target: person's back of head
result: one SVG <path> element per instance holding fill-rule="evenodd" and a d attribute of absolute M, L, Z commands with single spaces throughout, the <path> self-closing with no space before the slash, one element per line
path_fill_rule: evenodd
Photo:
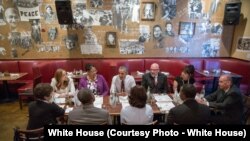
<path fill-rule="evenodd" d="M 181 96 L 182 100 L 189 99 L 194 99 L 196 95 L 196 87 L 195 89 L 194 85 L 190 84 L 184 84 L 182 88 L 180 94 L 181 92 Z"/>
<path fill-rule="evenodd" d="M 146 91 L 144 87 L 139 85 L 135 85 L 137 86 L 134 86 L 131 90 L 129 97 L 129 104 L 134 107 L 141 108 L 145 107 L 147 99 Z"/>
<path fill-rule="evenodd" d="M 77 96 L 81 103 L 84 105 L 88 104 L 92 104 L 93 103 L 95 99 L 93 94 L 91 90 L 87 88 L 83 88 L 78 92 Z"/>
<path fill-rule="evenodd" d="M 38 84 L 37 84 L 34 90 L 34 95 L 37 99 L 44 100 L 45 100 L 45 97 L 50 97 L 51 94 L 53 90 L 52 86 L 48 83 L 40 83 Z"/>

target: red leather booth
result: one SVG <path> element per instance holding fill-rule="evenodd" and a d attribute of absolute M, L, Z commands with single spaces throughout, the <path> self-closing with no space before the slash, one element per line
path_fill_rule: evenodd
<path fill-rule="evenodd" d="M 32 80 L 33 73 L 31 68 L 35 65 L 39 67 L 42 75 L 42 81 L 45 82 L 50 83 L 52 77 L 57 68 L 62 68 L 68 71 L 81 70 L 85 70 L 85 65 L 88 63 L 95 65 L 99 73 L 103 75 L 106 79 L 109 85 L 111 84 L 112 76 L 117 74 L 117 71 L 120 65 L 125 65 L 128 69 L 129 73 L 139 71 L 144 71 L 149 70 L 151 63 L 158 63 L 160 66 L 160 70 L 168 72 L 174 76 L 179 76 L 182 70 L 187 64 L 191 64 L 195 66 L 196 70 L 208 70 L 219 69 L 230 71 L 242 75 L 242 79 L 240 85 L 243 94 L 249 95 L 250 91 L 250 62 L 242 60 L 231 58 L 156 58 L 134 59 L 121 59 L 117 58 L 107 59 L 90 59 L 66 59 L 44 60 L 0 60 L 0 72 L 6 72 L 4 71 L 13 72 L 26 72 L 29 74 L 19 80 L 17 80 L 19 84 L 24 84 Z M 12 89 L 12 92 L 16 92 L 16 91 L 17 85 L 10 83 L 10 89 Z M 195 74 L 195 76 L 198 81 L 202 77 L 198 74 Z"/>

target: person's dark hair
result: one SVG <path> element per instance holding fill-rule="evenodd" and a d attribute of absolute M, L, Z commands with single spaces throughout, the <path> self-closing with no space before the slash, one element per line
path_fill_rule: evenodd
<path fill-rule="evenodd" d="M 185 98 L 195 98 L 196 94 L 196 87 L 195 89 L 194 85 L 190 84 L 185 84 L 182 86 L 181 93 L 183 94 L 187 97 Z"/>
<path fill-rule="evenodd" d="M 194 77 L 194 73 L 195 69 L 193 65 L 188 65 L 184 68 L 183 72 L 188 74 L 191 76 L 189 77 Z"/>
<path fill-rule="evenodd" d="M 162 29 L 160 25 L 154 25 L 153 28 L 153 32 L 157 26 L 158 27 L 159 27 L 161 31 Z"/>
<path fill-rule="evenodd" d="M 129 97 L 129 104 L 134 107 L 141 108 L 145 107 L 147 99 L 146 91 L 144 87 L 142 86 L 137 85 L 135 86 L 131 89 L 131 91 Z"/>
<path fill-rule="evenodd" d="M 87 88 L 83 88 L 78 92 L 77 96 L 79 100 L 79 102 L 80 100 L 82 104 L 89 104 L 93 103 L 94 99 L 93 101 L 93 94 L 91 90 Z"/>
<path fill-rule="evenodd" d="M 89 72 L 92 68 L 93 67 L 95 67 L 93 65 L 88 63 L 88 64 L 85 65 L 85 71 Z"/>
<path fill-rule="evenodd" d="M 49 97 L 53 90 L 52 86 L 48 83 L 40 83 L 38 84 L 37 84 L 34 90 L 34 96 L 38 99 L 44 100 L 45 95 L 47 97 Z"/>

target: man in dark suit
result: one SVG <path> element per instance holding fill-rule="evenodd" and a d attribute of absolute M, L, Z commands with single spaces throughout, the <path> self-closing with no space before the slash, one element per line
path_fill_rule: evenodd
<path fill-rule="evenodd" d="M 228 75 L 221 75 L 219 79 L 219 89 L 213 93 L 205 97 L 205 99 L 198 99 L 198 102 L 207 105 L 212 108 L 213 112 L 212 110 L 213 115 L 211 117 L 211 121 L 216 124 L 242 124 L 243 108 L 243 101 L 242 96 L 239 89 L 234 85 L 232 85 L 232 78 Z"/>
<path fill-rule="evenodd" d="M 184 101 L 182 104 L 175 107 L 170 110 L 167 119 L 167 124 L 205 124 L 209 123 L 210 115 L 210 108 L 202 104 L 200 104 L 195 100 L 196 92 L 196 88 L 191 84 L 184 84 L 182 89 L 180 93 L 180 98 Z"/>
<path fill-rule="evenodd" d="M 150 72 L 143 75 L 142 80 L 142 85 L 146 90 L 150 89 L 150 93 L 167 93 L 167 76 L 160 72 L 160 69 L 158 64 L 157 63 L 153 63 L 150 68 Z"/>

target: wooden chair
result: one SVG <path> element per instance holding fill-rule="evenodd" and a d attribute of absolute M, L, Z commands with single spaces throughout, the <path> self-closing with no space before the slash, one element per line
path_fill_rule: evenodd
<path fill-rule="evenodd" d="M 14 129 L 14 136 L 15 134 L 14 139 L 16 141 L 43 141 L 44 139 L 44 129 L 43 127 L 38 129 L 30 130 L 24 130 L 20 129 L 17 127 L 15 128 Z"/>
<path fill-rule="evenodd" d="M 158 122 L 158 120 L 155 120 L 152 122 L 144 125 L 156 125 Z M 131 124 L 125 123 L 120 123 L 123 125 L 129 125 Z"/>
<path fill-rule="evenodd" d="M 42 76 L 40 70 L 40 68 L 36 66 L 35 66 L 32 68 L 33 72 L 33 80 L 32 82 L 27 84 L 23 86 L 18 89 L 19 101 L 19 105 L 21 110 L 22 108 L 22 103 L 24 99 L 26 99 L 30 98 L 34 99 L 34 96 L 33 91 L 36 85 L 42 82 Z"/>

